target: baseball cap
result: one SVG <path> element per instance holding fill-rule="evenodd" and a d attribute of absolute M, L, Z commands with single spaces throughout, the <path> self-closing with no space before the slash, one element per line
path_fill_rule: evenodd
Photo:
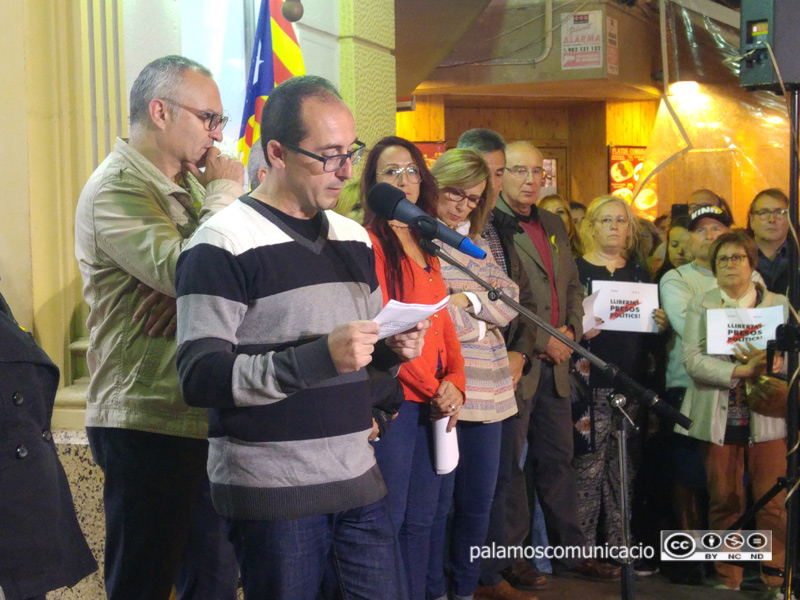
<path fill-rule="evenodd" d="M 695 230 L 700 220 L 706 218 L 710 218 L 718 221 L 726 227 L 730 228 L 732 224 L 732 219 L 729 213 L 723 209 L 715 206 L 704 206 L 699 208 L 690 214 L 690 221 L 688 227 L 690 232 Z"/>

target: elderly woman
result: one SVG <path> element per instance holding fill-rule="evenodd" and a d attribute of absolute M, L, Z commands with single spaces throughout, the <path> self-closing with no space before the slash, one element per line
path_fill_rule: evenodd
<path fill-rule="evenodd" d="M 443 309 L 431 317 L 432 325 L 427 331 L 422 356 L 402 365 L 398 374 L 406 399 L 386 434 L 375 446 L 376 458 L 387 486 L 393 521 L 398 534 L 411 600 L 423 598 L 430 548 L 430 534 L 443 477 L 436 473 L 432 460 L 432 419 L 448 417 L 453 428 L 462 405 L 465 379 L 459 340 L 447 309 Z M 438 259 L 426 255 L 419 246 L 417 234 L 405 224 L 384 219 L 367 208 L 365 212 L 365 224 L 373 244 L 378 278 L 386 303 L 390 298 L 409 303 L 435 304 L 447 295 Z M 392 136 L 381 139 L 368 154 L 362 177 L 362 196 L 367 197 L 369 190 L 378 182 L 386 182 L 402 190 L 409 200 L 434 217 L 438 189 L 421 153 L 410 141 Z"/>
<path fill-rule="evenodd" d="M 772 293 L 751 280 L 757 261 L 757 249 L 753 239 L 740 231 L 719 236 L 711 249 L 711 265 L 719 287 L 694 298 L 688 306 L 683 338 L 683 359 L 691 379 L 680 411 L 695 422 L 688 432 L 676 426 L 676 431 L 700 440 L 708 481 L 709 503 L 709 524 L 711 529 L 727 529 L 744 510 L 746 498 L 742 475 L 746 472 L 756 498 L 765 494 L 777 480 L 786 474 L 786 419 L 759 414 L 748 407 L 747 397 L 753 385 L 761 383 L 766 361 L 765 352 L 748 345 L 735 347 L 733 356 L 707 354 L 707 311 L 713 309 L 783 306 L 785 319 L 789 310 L 786 297 Z M 781 492 L 756 514 L 757 529 L 771 530 L 773 538 L 772 560 L 764 563 L 769 566 L 780 567 L 784 564 L 785 546 L 785 492 Z M 738 590 L 742 580 L 742 568 L 725 563 L 715 563 L 722 585 Z M 781 585 L 782 579 L 761 575 L 768 587 L 776 588 Z"/>
<path fill-rule="evenodd" d="M 449 310 L 462 346 L 466 377 L 465 403 L 459 414 L 457 433 L 460 459 L 456 470 L 446 476 L 441 488 L 438 509 L 433 532 L 427 594 L 428 598 L 447 598 L 449 592 L 456 598 L 471 598 L 477 588 L 481 563 L 471 555 L 471 549 L 485 543 L 499 466 L 501 441 L 501 422 L 517 413 L 513 382 L 502 331 L 518 314 L 501 301 L 491 301 L 485 289 L 453 266 L 442 263 L 442 276 L 451 296 Z M 475 244 L 487 252 L 486 260 L 475 260 L 449 247 L 441 247 L 444 252 L 514 299 L 518 300 L 518 288 L 494 260 L 487 242 L 480 235 L 487 223 L 492 195 L 490 171 L 481 155 L 470 149 L 452 149 L 444 153 L 431 168 L 439 188 L 436 209 L 437 217 L 448 226 L 469 236 Z M 454 510 L 449 546 L 452 581 L 448 591 L 444 576 L 445 530 L 451 502 Z"/>
<path fill-rule="evenodd" d="M 573 400 L 573 420 L 575 424 L 575 456 L 572 463 L 576 473 L 579 497 L 579 514 L 588 546 L 596 545 L 599 527 L 603 515 L 606 544 L 622 545 L 622 523 L 620 519 L 620 509 L 618 449 L 612 423 L 612 410 L 607 400 L 617 391 L 594 366 L 590 368 L 586 359 L 578 359 L 575 368 L 586 383 L 586 396 L 580 401 Z M 627 202 L 617 196 L 599 196 L 589 206 L 580 232 L 585 254 L 576 260 L 580 279 L 587 295 L 592 294 L 595 281 L 610 281 L 650 283 L 650 275 L 637 261 L 626 258 L 636 246 L 640 232 L 638 222 Z M 584 345 L 603 360 L 611 361 L 635 379 L 641 380 L 646 373 L 645 348 L 648 334 L 592 329 L 584 334 Z M 665 328 L 667 323 L 664 311 L 656 308 L 654 317 L 660 329 Z"/>

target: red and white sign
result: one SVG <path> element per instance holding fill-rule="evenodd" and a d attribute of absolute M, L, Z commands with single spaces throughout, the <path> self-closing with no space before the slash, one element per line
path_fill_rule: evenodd
<path fill-rule="evenodd" d="M 603 11 L 586 11 L 562 16 L 561 33 L 561 70 L 587 69 L 604 67 L 603 56 Z"/>

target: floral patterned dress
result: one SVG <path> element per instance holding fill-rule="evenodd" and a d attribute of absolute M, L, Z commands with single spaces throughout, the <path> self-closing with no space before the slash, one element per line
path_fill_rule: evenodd
<path fill-rule="evenodd" d="M 614 545 L 622 544 L 620 512 L 620 477 L 617 446 L 612 418 L 613 414 L 607 399 L 617 391 L 605 379 L 600 371 L 583 358 L 576 358 L 574 366 L 572 402 L 573 428 L 575 446 L 572 466 L 575 470 L 579 497 L 579 514 L 582 528 L 589 544 L 596 543 L 599 532 L 602 542 Z M 604 331 L 582 345 L 605 361 L 612 362 L 639 382 L 644 378 L 646 367 L 646 345 L 648 334 L 611 331 Z M 598 280 L 650 283 L 649 273 L 633 261 L 611 273 L 606 267 L 594 265 L 579 257 L 576 261 L 585 295 L 592 293 L 592 282 Z M 629 398 L 627 411 L 634 419 L 637 412 L 636 399 Z M 632 485 L 635 460 L 629 460 L 629 481 Z M 601 513 L 605 531 L 598 532 Z M 629 448 L 629 453 L 636 452 L 635 445 Z"/>

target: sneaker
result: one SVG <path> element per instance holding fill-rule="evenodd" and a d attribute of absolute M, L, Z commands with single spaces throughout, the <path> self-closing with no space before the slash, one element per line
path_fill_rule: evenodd
<path fill-rule="evenodd" d="M 781 586 L 773 587 L 768 589 L 766 593 L 762 598 L 764 600 L 786 600 L 786 596 Z M 795 600 L 796 597 L 794 593 L 791 596 L 792 600 Z"/>
<path fill-rule="evenodd" d="M 740 591 L 740 587 L 738 586 L 734 588 L 731 588 L 727 586 L 727 585 L 723 583 L 719 583 L 719 584 L 714 585 L 714 589 L 725 590 L 736 591 Z"/>
<path fill-rule="evenodd" d="M 635 575 L 638 577 L 649 577 L 658 573 L 660 568 L 654 563 L 652 563 L 646 559 L 641 558 L 634 561 L 633 566 Z"/>

